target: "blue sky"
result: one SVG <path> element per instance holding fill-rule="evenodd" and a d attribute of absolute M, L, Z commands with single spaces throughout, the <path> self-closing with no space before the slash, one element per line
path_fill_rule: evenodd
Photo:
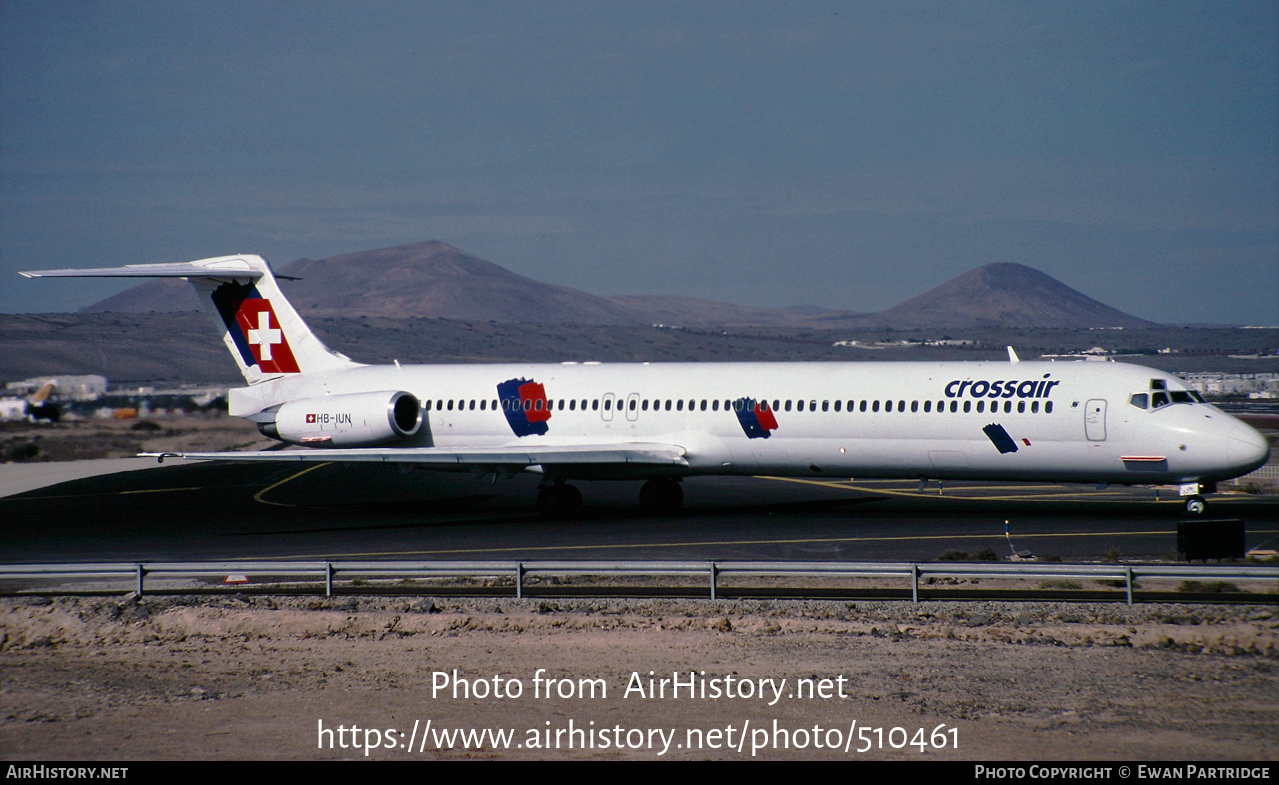
<path fill-rule="evenodd" d="M 428 239 L 443 240 L 529 277 L 602 294 L 679 294 L 767 306 L 810 304 L 861 311 L 881 310 L 986 262 L 1023 262 L 1132 315 L 1163 322 L 1279 323 L 1279 4 L 1272 2 L 677 2 L 78 2 L 7 0 L 0 7 L 0 281 L 0 312 L 73 310 L 126 286 L 122 282 L 24 281 L 14 270 L 174 261 L 240 252 L 261 253 L 278 264 Z"/>

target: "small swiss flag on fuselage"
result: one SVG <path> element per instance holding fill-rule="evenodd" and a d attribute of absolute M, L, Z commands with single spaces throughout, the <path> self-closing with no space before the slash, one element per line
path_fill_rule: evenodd
<path fill-rule="evenodd" d="M 299 368 L 283 331 L 269 301 L 264 298 L 247 298 L 241 303 L 236 314 L 236 320 L 261 370 L 265 373 L 299 373 Z"/>

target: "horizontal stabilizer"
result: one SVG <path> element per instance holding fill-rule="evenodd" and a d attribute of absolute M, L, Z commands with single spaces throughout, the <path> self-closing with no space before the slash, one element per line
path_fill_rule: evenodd
<path fill-rule="evenodd" d="M 190 278 L 261 278 L 266 270 L 253 266 L 242 256 L 229 256 L 182 263 L 130 265 L 110 268 L 78 268 L 19 272 L 23 276 L 29 278 L 60 277 L 167 277 Z"/>

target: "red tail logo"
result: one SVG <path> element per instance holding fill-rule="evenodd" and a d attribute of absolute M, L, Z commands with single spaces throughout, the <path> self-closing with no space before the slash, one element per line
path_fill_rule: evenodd
<path fill-rule="evenodd" d="M 236 312 L 236 320 L 261 370 L 265 373 L 298 373 L 300 370 L 269 301 L 263 298 L 244 299 Z"/>

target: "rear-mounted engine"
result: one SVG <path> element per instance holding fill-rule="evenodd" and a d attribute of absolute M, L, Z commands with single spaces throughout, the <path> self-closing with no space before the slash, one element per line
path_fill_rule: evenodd
<path fill-rule="evenodd" d="M 409 438 L 417 434 L 422 425 L 423 415 L 419 400 L 411 393 L 399 391 L 335 395 L 290 402 L 279 406 L 273 422 L 259 424 L 260 431 L 265 435 L 288 443 L 324 447 L 364 447 L 380 445 Z"/>

